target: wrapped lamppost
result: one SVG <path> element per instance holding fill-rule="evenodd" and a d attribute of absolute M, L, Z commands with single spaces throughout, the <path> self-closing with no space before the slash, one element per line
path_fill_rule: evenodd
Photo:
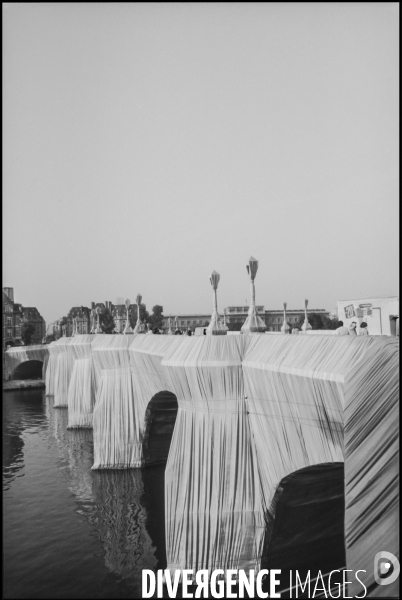
<path fill-rule="evenodd" d="M 77 326 L 77 318 L 73 317 L 72 320 L 72 337 L 74 337 L 78 335 Z"/>
<path fill-rule="evenodd" d="M 95 333 L 97 334 L 101 334 L 102 332 L 102 330 L 100 324 L 100 320 L 101 308 L 99 307 L 95 308 L 97 317 Z"/>
<path fill-rule="evenodd" d="M 226 331 L 226 333 L 229 329 L 226 322 L 226 312 L 224 308 L 223 313 L 223 327 Z"/>
<path fill-rule="evenodd" d="M 290 327 L 286 319 L 286 313 L 287 303 L 284 303 L 283 306 L 284 306 L 284 310 L 283 323 L 281 328 L 281 332 L 284 334 L 288 334 L 290 329 Z"/>
<path fill-rule="evenodd" d="M 308 303 L 308 299 L 305 299 L 305 319 L 301 329 L 305 333 L 307 333 L 307 331 L 312 329 L 312 327 L 308 320 L 307 311 Z"/>
<path fill-rule="evenodd" d="M 126 310 L 126 324 L 124 329 L 123 334 L 131 334 L 133 331 L 130 325 L 130 316 L 129 312 L 130 304 L 130 300 L 128 299 L 127 298 L 125 302 Z"/>
<path fill-rule="evenodd" d="M 139 333 L 144 333 L 144 328 L 141 321 L 140 316 L 140 305 L 142 300 L 142 296 L 138 293 L 136 298 L 137 310 L 137 320 L 136 325 L 133 332 L 138 334 Z"/>
<path fill-rule="evenodd" d="M 93 308 L 90 313 L 91 315 L 92 321 L 90 333 L 93 334 L 97 333 L 96 332 L 96 316 L 97 318 L 96 310 L 97 309 Z"/>
<path fill-rule="evenodd" d="M 119 308 L 116 308 L 114 311 L 113 317 L 115 317 L 115 325 L 114 332 L 118 334 L 120 334 L 122 333 L 121 328 L 121 320 L 119 312 Z"/>
<path fill-rule="evenodd" d="M 255 286 L 254 282 L 258 268 L 258 261 L 254 258 L 250 256 L 249 263 L 246 267 L 249 276 L 251 289 L 251 303 L 248 312 L 248 316 L 246 320 L 241 329 L 241 333 L 262 333 L 266 331 L 266 326 L 264 322 L 258 314 L 256 309 L 255 302 Z"/>
<path fill-rule="evenodd" d="M 217 292 L 218 284 L 220 279 L 220 275 L 215 271 L 213 271 L 210 277 L 210 281 L 213 291 L 213 309 L 211 319 L 209 324 L 206 330 L 206 335 L 226 335 L 227 331 L 220 319 L 217 306 Z"/>
<path fill-rule="evenodd" d="M 179 329 L 178 318 L 176 315 L 175 320 L 175 332 L 180 331 Z"/>
<path fill-rule="evenodd" d="M 167 334 L 169 335 L 173 335 L 173 332 L 171 326 L 171 318 L 169 318 L 168 321 L 168 330 Z"/>

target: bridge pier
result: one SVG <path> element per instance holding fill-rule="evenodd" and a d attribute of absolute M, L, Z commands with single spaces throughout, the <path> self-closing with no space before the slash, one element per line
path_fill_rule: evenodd
<path fill-rule="evenodd" d="M 66 351 L 72 355 L 73 367 L 68 392 L 68 428 L 93 428 L 93 410 L 95 402 L 96 392 L 96 379 L 94 371 L 91 345 L 94 335 L 87 334 L 73 337 L 71 342 Z"/>

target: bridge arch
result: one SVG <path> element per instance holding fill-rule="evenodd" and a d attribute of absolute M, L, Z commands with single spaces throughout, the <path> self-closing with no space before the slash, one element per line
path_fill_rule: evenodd
<path fill-rule="evenodd" d="M 22 362 L 14 368 L 9 379 L 13 380 L 42 379 L 43 369 L 43 361 L 33 359 Z"/>
<path fill-rule="evenodd" d="M 159 464 L 167 461 L 169 450 L 177 415 L 178 407 L 177 397 L 170 391 L 165 390 L 155 394 L 148 403 L 145 413 L 145 425 L 143 437 L 143 454 L 145 465 Z"/>
<path fill-rule="evenodd" d="M 276 489 L 271 505 L 270 513 L 273 518 L 267 525 L 261 564 L 261 568 L 272 568 L 279 564 L 285 573 L 295 569 L 327 572 L 344 567 L 346 563 L 344 538 L 345 500 L 344 482 L 345 468 L 343 461 L 318 464 L 299 469 L 282 478 Z M 316 574 L 310 576 L 315 578 Z"/>

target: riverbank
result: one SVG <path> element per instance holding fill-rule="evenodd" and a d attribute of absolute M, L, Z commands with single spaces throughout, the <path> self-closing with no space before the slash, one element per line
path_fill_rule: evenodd
<path fill-rule="evenodd" d="M 45 383 L 43 380 L 33 379 L 27 380 L 13 380 L 3 381 L 3 392 L 6 391 L 24 390 L 25 389 L 29 390 L 36 389 L 45 389 Z"/>

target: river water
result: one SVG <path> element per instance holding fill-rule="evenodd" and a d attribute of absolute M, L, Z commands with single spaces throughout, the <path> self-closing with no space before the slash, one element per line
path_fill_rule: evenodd
<path fill-rule="evenodd" d="M 164 465 L 145 469 L 92 471 L 93 457 L 93 430 L 67 430 L 67 409 L 53 409 L 53 399 L 45 397 L 44 390 L 6 392 L 3 396 L 3 471 L 4 567 L 3 598 L 141 598 L 141 569 L 164 569 L 166 565 L 164 526 Z M 306 470 L 283 480 L 283 489 L 270 546 L 263 567 L 269 568 L 322 570 L 323 573 L 345 566 L 343 538 L 343 465 L 336 464 Z"/>

